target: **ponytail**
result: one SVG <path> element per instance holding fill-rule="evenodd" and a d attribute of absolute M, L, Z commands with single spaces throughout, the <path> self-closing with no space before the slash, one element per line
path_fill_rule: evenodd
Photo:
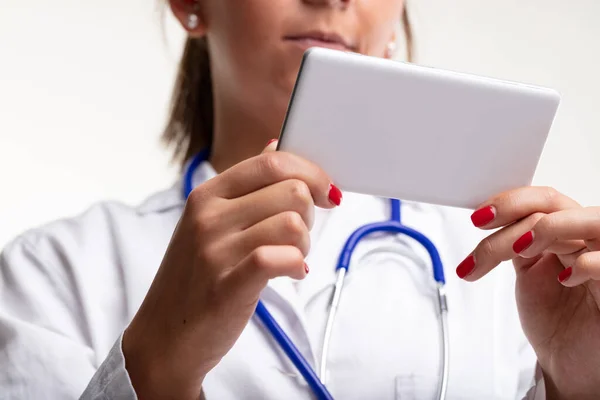
<path fill-rule="evenodd" d="M 170 116 L 162 137 L 164 142 L 173 149 L 173 158 L 183 164 L 201 150 L 211 146 L 214 122 L 213 109 L 213 94 L 208 46 L 206 38 L 188 38 L 186 41 L 172 97 Z"/>

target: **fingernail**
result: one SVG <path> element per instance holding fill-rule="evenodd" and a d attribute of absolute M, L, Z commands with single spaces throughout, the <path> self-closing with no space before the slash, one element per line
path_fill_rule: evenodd
<path fill-rule="evenodd" d="M 265 147 L 267 147 L 271 144 L 277 141 L 279 139 L 274 138 L 276 139 L 272 139 L 268 141 Z"/>
<path fill-rule="evenodd" d="M 488 224 L 494 220 L 496 216 L 496 212 L 494 206 L 489 206 L 476 210 L 471 216 L 471 220 L 475 227 L 480 227 L 484 226 Z"/>
<path fill-rule="evenodd" d="M 565 269 L 558 275 L 558 280 L 560 283 L 564 283 L 565 282 L 571 277 L 572 273 L 572 267 L 569 267 Z"/>
<path fill-rule="evenodd" d="M 526 249 L 532 244 L 534 236 L 533 231 L 528 231 L 513 243 L 513 251 L 518 254 L 525 250 Z"/>
<path fill-rule="evenodd" d="M 304 269 L 306 274 L 308 274 L 310 271 L 309 267 L 305 262 L 304 265 Z"/>
<path fill-rule="evenodd" d="M 475 260 L 472 254 L 460 263 L 456 269 L 456 274 L 457 274 L 459 278 L 463 279 L 472 273 L 475 267 Z"/>
<path fill-rule="evenodd" d="M 331 203 L 332 203 L 337 206 L 341 205 L 342 197 L 342 193 L 339 188 L 332 184 L 330 184 L 330 188 L 328 196 Z"/>

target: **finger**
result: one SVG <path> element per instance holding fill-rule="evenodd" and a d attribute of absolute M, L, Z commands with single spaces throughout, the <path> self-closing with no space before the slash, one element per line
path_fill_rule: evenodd
<path fill-rule="evenodd" d="M 600 238 L 600 207 L 590 207 L 588 208 L 579 208 L 560 211 L 547 215 L 540 219 L 532 229 L 516 240 L 513 246 L 515 252 L 523 257 L 533 257 L 557 243 L 563 242 L 564 250 L 572 250 L 561 254 L 566 254 L 577 251 L 586 247 L 585 240 L 595 239 Z"/>
<path fill-rule="evenodd" d="M 530 230 L 545 214 L 539 213 L 535 213 L 518 222 L 498 230 L 481 241 L 474 250 L 456 269 L 457 275 L 461 278 L 470 281 L 478 280 L 502 262 L 510 260 L 516 256 L 512 248 L 514 241 L 525 232 Z"/>
<path fill-rule="evenodd" d="M 278 144 L 279 143 L 278 139 L 272 139 L 268 141 L 266 146 L 262 152 L 261 154 L 263 154 L 269 152 L 273 152 L 277 150 Z"/>
<path fill-rule="evenodd" d="M 590 251 L 588 248 L 584 248 L 569 254 L 561 255 L 557 255 L 558 258 L 562 266 L 570 266 L 574 265 L 577 259 L 583 254 Z"/>
<path fill-rule="evenodd" d="M 269 279 L 271 279 L 282 276 L 286 276 L 296 279 L 303 279 L 309 271 L 304 261 L 304 257 L 298 248 L 291 246 L 263 246 L 256 249 L 246 257 L 237 265 L 229 271 L 225 278 L 225 284 L 228 289 L 237 296 L 249 298 L 253 300 L 258 299 L 261 291 L 267 284 Z"/>
<path fill-rule="evenodd" d="M 589 250 L 593 251 L 597 251 L 600 250 L 600 238 L 596 239 L 591 239 L 585 240 L 586 246 Z"/>
<path fill-rule="evenodd" d="M 568 267 L 559 274 L 557 278 L 564 286 L 571 287 L 577 286 L 590 280 L 600 281 L 600 251 L 596 251 L 592 252 L 586 252 L 580 255 L 575 261 L 574 266 Z"/>
<path fill-rule="evenodd" d="M 206 189 L 215 195 L 224 198 L 231 199 L 240 197 L 279 182 L 291 179 L 302 180 L 307 184 L 316 205 L 323 208 L 331 208 L 341 203 L 342 195 L 340 190 L 332 184 L 326 173 L 320 168 L 314 164 L 290 153 L 278 151 L 268 151 L 260 155 L 246 160 L 225 171 L 214 179 L 206 182 Z"/>
<path fill-rule="evenodd" d="M 497 196 L 482 204 L 471 216 L 471 220 L 475 226 L 484 229 L 493 229 L 510 224 L 523 218 L 531 214 L 538 212 L 549 214 L 561 210 L 581 207 L 578 203 L 550 187 L 527 187 L 505 192 Z"/>
<path fill-rule="evenodd" d="M 243 254 L 247 254 L 251 252 L 256 248 L 269 245 L 287 245 L 297 247 L 306 258 L 310 249 L 310 236 L 309 231 L 302 218 L 298 213 L 291 211 L 287 211 L 271 217 L 258 223 L 238 234 L 236 238 L 237 244 L 233 247 Z"/>
<path fill-rule="evenodd" d="M 211 260 L 210 264 L 232 266 L 239 263 L 257 248 L 267 246 L 295 246 L 304 257 L 308 256 L 311 242 L 308 228 L 299 214 L 292 211 L 286 211 L 261 221 L 245 230 L 224 236 L 220 240 L 214 241 L 211 245 L 204 249 L 205 259 Z"/>
<path fill-rule="evenodd" d="M 528 269 L 543 258 L 545 254 L 541 254 L 537 256 L 532 258 L 525 258 L 518 256 L 517 257 L 513 259 L 513 264 L 517 272 Z"/>
<path fill-rule="evenodd" d="M 227 223 L 231 226 L 235 226 L 242 230 L 246 229 L 255 224 L 270 217 L 286 211 L 294 211 L 300 215 L 308 229 L 312 228 L 314 221 L 314 202 L 310 190 L 305 182 L 297 179 L 292 179 L 283 181 L 230 201 L 228 215 L 229 215 Z"/>

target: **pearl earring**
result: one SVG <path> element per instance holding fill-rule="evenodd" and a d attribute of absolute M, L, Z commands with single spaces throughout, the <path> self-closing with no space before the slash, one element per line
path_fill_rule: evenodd
<path fill-rule="evenodd" d="M 388 58 L 392 58 L 396 50 L 396 42 L 394 41 L 390 41 L 387 46 L 386 51 L 387 49 L 387 56 Z"/>
<path fill-rule="evenodd" d="M 188 17 L 187 23 L 187 27 L 189 30 L 193 30 L 197 28 L 199 24 L 199 20 L 197 15 L 195 14 L 190 14 Z"/>

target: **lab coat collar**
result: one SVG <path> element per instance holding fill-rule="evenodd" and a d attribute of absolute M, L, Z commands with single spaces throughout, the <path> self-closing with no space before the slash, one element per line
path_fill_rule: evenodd
<path fill-rule="evenodd" d="M 182 195 L 183 191 L 183 186 L 181 181 L 178 181 L 168 189 L 157 193 L 149 197 L 140 205 L 136 209 L 138 213 L 143 214 L 168 211 L 168 210 L 176 208 L 182 208 L 185 202 Z"/>
<path fill-rule="evenodd" d="M 177 207 L 181 207 L 185 204 L 184 193 L 184 185 L 183 180 L 181 177 L 170 189 L 156 194 L 145 200 L 138 208 L 138 212 L 144 213 L 165 211 Z M 209 162 L 203 162 L 194 172 L 192 179 L 193 188 L 216 176 L 217 174 Z M 189 161 L 185 166 L 184 171 L 189 167 Z"/>

